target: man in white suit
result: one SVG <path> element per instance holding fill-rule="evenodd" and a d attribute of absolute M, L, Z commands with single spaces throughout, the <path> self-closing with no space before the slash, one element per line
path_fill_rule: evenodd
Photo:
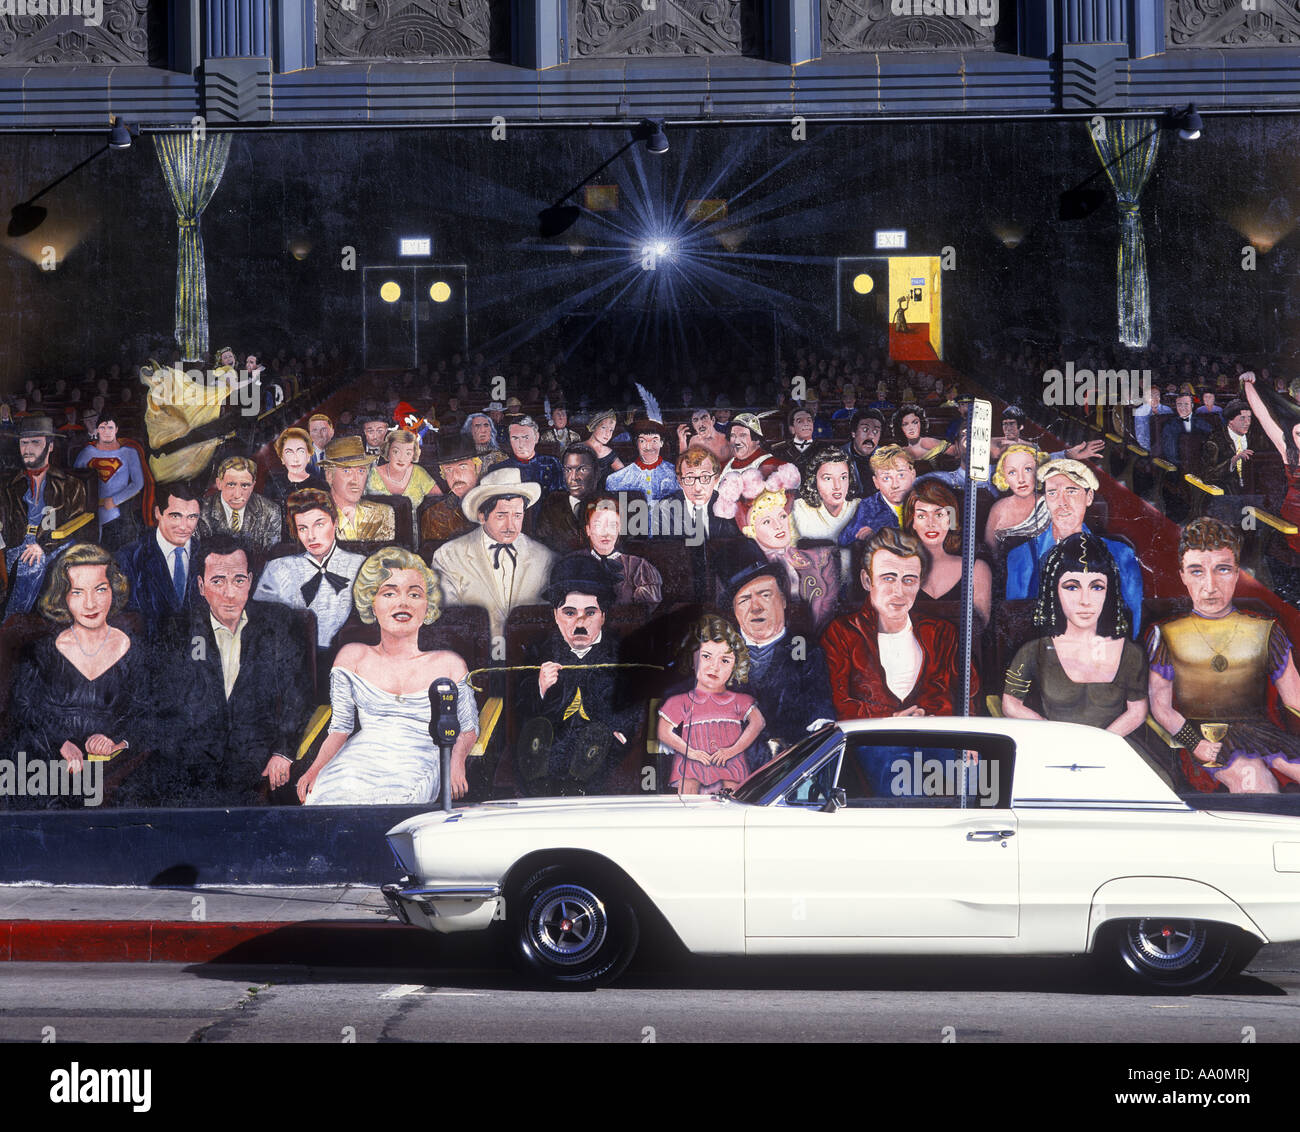
<path fill-rule="evenodd" d="M 364 559 L 362 555 L 346 551 L 336 545 L 337 510 L 330 494 L 316 489 L 304 489 L 291 493 L 286 502 L 289 525 L 304 547 L 304 554 L 275 558 L 267 564 L 254 595 L 254 600 L 273 601 L 298 609 L 310 609 L 316 617 L 318 650 L 328 649 L 353 609 L 353 584 Z"/>
<path fill-rule="evenodd" d="M 502 635 L 509 611 L 517 606 L 540 603 L 556 556 L 547 547 L 522 533 L 525 510 L 538 502 L 542 490 L 538 484 L 522 482 L 518 467 L 490 470 L 464 497 L 461 508 L 465 517 L 480 527 L 446 543 L 431 555 L 431 565 L 441 575 L 444 606 L 475 605 L 488 609 L 492 636 Z"/>

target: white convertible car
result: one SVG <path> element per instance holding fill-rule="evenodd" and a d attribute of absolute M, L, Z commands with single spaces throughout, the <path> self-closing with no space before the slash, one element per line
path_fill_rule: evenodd
<path fill-rule="evenodd" d="M 611 981 L 627 966 L 646 920 L 660 917 L 691 952 L 706 955 L 1059 955 L 1092 953 L 1123 980 L 1169 991 L 1201 990 L 1245 965 L 1262 943 L 1300 939 L 1300 818 L 1190 809 L 1122 738 L 1075 724 L 968 718 L 844 722 L 808 737 L 750 776 L 733 795 L 568 798 L 496 802 L 411 818 L 387 834 L 404 879 L 383 891 L 403 922 L 446 933 L 486 929 L 503 918 L 514 956 L 537 977 L 556 985 L 591 986 Z"/>

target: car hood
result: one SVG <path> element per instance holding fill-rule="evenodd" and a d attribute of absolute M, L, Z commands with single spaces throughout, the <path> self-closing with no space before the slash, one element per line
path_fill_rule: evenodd
<path fill-rule="evenodd" d="M 674 822 L 689 814 L 720 813 L 723 808 L 742 807 L 741 803 L 711 795 L 682 796 L 681 795 L 597 796 L 523 799 L 483 803 L 453 809 L 450 814 L 439 809 L 407 819 L 390 830 L 388 836 L 415 832 L 449 824 L 538 824 L 551 825 L 558 821 L 575 824 L 635 823 Z"/>

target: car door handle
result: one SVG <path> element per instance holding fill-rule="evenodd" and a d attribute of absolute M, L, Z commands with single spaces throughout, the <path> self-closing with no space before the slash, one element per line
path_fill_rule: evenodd
<path fill-rule="evenodd" d="M 976 830 L 967 833 L 966 838 L 969 841 L 1000 841 L 1015 835 L 1015 830 Z"/>

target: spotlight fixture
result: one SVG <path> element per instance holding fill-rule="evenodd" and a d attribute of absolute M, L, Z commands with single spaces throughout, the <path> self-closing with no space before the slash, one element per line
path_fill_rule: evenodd
<path fill-rule="evenodd" d="M 558 205 L 546 208 L 539 212 L 539 223 L 541 237 L 548 238 L 557 236 L 568 230 L 579 218 L 581 211 L 576 205 Z"/>
<path fill-rule="evenodd" d="M 638 132 L 640 139 L 645 141 L 647 149 L 651 154 L 662 154 L 669 151 L 669 143 L 665 133 L 662 120 L 643 119 L 639 125 Z"/>
<path fill-rule="evenodd" d="M 129 127 L 115 117 L 113 131 L 107 142 L 48 185 L 38 191 L 26 200 L 13 206 L 6 231 L 8 238 L 20 238 L 29 234 L 43 223 L 48 214 L 44 207 L 37 205 L 36 201 L 112 148 L 128 148 L 133 135 L 138 136 L 138 127 Z M 123 140 L 119 143 L 119 129 Z"/>
<path fill-rule="evenodd" d="M 13 207 L 6 232 L 9 238 L 18 238 L 28 235 L 43 223 L 47 215 L 47 211 L 44 207 L 27 202 L 23 202 Z"/>
<path fill-rule="evenodd" d="M 132 138 L 139 136 L 139 126 L 133 123 L 128 124 L 119 117 L 113 117 L 113 124 L 108 144 L 110 148 L 117 150 L 129 149 L 132 144 Z"/>
<path fill-rule="evenodd" d="M 544 238 L 553 238 L 568 230 L 582 214 L 577 206 L 563 203 L 571 196 L 586 185 L 625 152 L 639 141 L 644 141 L 649 152 L 656 154 L 667 153 L 669 146 L 662 120 L 643 119 L 632 129 L 632 137 L 613 154 L 553 203 L 538 213 L 540 235 Z"/>
<path fill-rule="evenodd" d="M 1197 140 L 1201 135 L 1203 123 L 1201 117 L 1193 104 L 1189 104 L 1185 109 L 1169 111 L 1167 118 L 1169 128 L 1178 130 L 1179 138 L 1184 141 Z"/>

